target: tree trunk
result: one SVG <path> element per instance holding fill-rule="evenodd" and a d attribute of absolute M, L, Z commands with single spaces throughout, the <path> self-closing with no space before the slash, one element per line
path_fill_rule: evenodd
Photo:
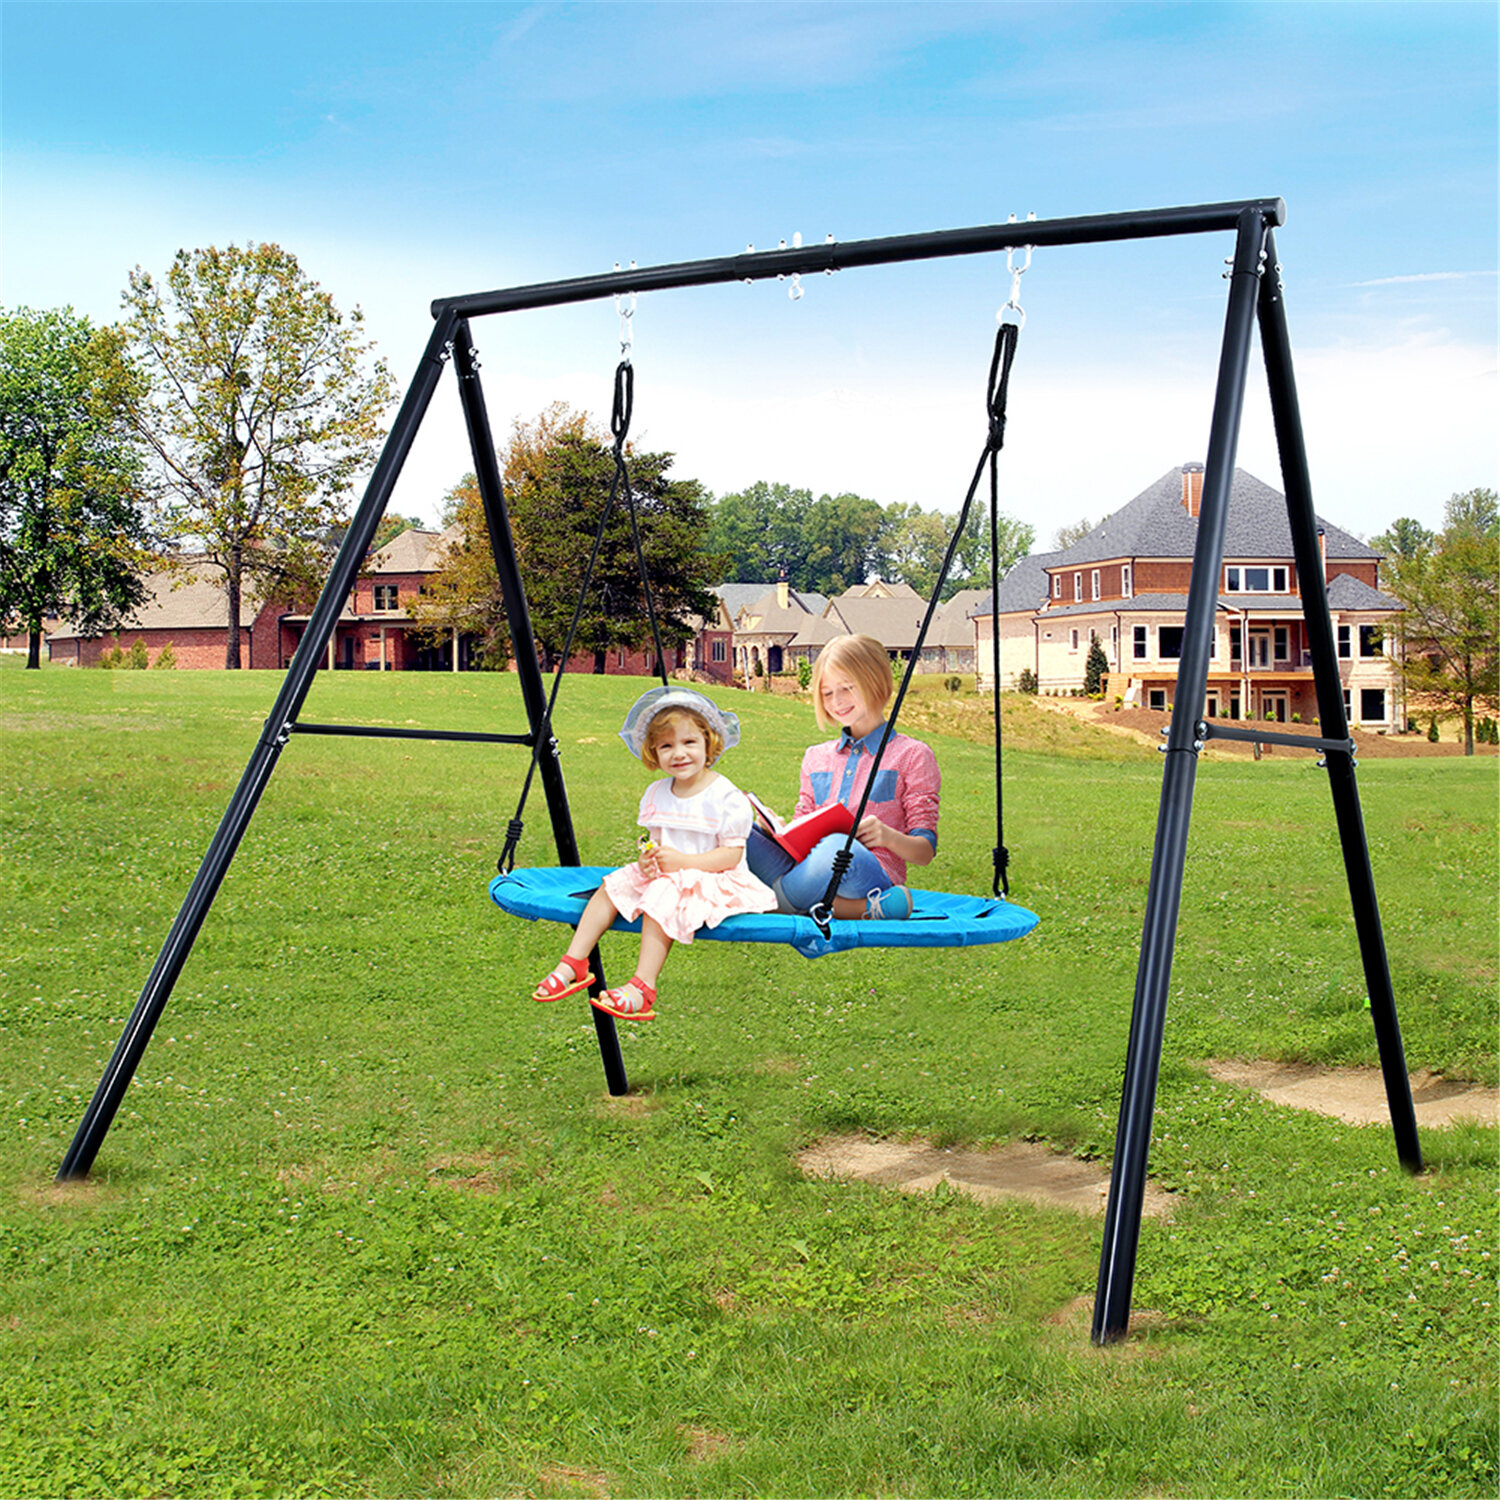
<path fill-rule="evenodd" d="M 27 669 L 39 669 L 40 663 L 40 650 L 42 634 L 39 626 L 33 624 L 28 632 L 28 653 L 26 665 Z"/>
<path fill-rule="evenodd" d="M 230 670 L 241 668 L 240 630 L 241 574 L 239 568 L 232 563 L 226 570 L 226 593 L 228 605 L 228 620 L 226 642 L 225 669 Z"/>

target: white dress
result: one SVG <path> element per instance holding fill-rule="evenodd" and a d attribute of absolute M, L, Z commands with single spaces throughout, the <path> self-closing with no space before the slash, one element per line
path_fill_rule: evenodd
<path fill-rule="evenodd" d="M 689 868 L 646 879 L 635 862 L 605 876 L 603 887 L 621 915 L 630 921 L 643 913 L 652 917 L 673 940 L 691 942 L 698 928 L 717 926 L 725 917 L 742 912 L 767 912 L 777 910 L 775 894 L 751 873 L 742 856 L 735 868 L 718 872 Z M 638 821 L 657 844 L 688 854 L 702 854 L 724 846 L 743 848 L 753 822 L 752 808 L 746 796 L 720 773 L 709 785 L 687 799 L 676 796 L 670 776 L 651 784 L 641 798 Z"/>

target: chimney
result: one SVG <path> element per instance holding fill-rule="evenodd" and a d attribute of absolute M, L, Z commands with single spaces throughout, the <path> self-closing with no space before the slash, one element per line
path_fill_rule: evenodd
<path fill-rule="evenodd" d="M 1323 580 L 1326 588 L 1328 576 L 1326 554 L 1326 535 L 1325 528 L 1320 525 L 1317 529 L 1317 534 Z"/>
<path fill-rule="evenodd" d="M 780 570 L 776 589 L 778 609 L 785 610 L 789 608 L 789 588 L 784 568 Z"/>
<path fill-rule="evenodd" d="M 1201 510 L 1201 501 L 1204 473 L 1204 464 L 1190 461 L 1182 466 L 1182 502 L 1188 515 L 1196 520 Z"/>

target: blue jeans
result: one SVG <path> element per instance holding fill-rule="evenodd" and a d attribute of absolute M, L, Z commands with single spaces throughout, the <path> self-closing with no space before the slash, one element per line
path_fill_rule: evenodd
<path fill-rule="evenodd" d="M 747 842 L 746 862 L 752 873 L 776 892 L 783 908 L 805 913 L 822 900 L 832 873 L 834 856 L 845 846 L 846 834 L 829 835 L 819 842 L 802 862 L 796 863 L 771 839 L 757 829 L 752 829 Z M 836 895 L 858 898 L 891 888 L 891 879 L 872 852 L 855 840 L 851 849 L 851 864 L 837 890 Z"/>

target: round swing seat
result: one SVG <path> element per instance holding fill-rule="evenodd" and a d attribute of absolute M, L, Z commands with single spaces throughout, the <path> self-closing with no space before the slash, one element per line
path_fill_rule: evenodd
<path fill-rule="evenodd" d="M 733 915 L 714 927 L 698 929 L 697 939 L 788 944 L 808 959 L 862 947 L 947 947 L 999 943 L 1025 936 L 1039 923 L 1038 915 L 1005 899 L 913 890 L 914 910 L 906 920 L 833 921 L 826 938 L 811 917 L 777 913 Z M 580 866 L 519 869 L 493 878 L 489 888 L 492 901 L 510 915 L 577 926 L 585 905 L 611 867 Z M 628 922 L 617 918 L 610 931 L 637 934 L 641 929 L 640 918 Z"/>

